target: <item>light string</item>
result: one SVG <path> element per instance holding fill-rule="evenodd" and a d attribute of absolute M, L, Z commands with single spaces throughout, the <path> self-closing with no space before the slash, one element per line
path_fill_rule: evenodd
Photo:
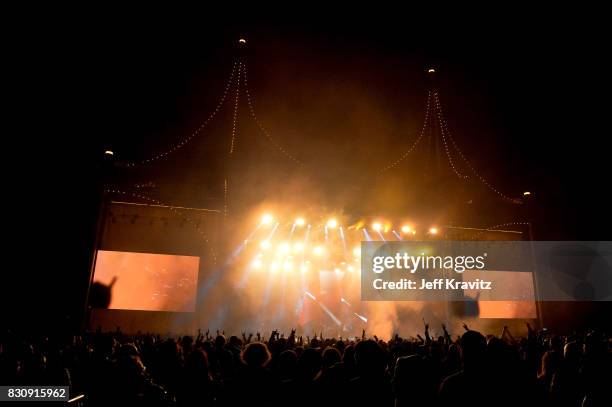
<path fill-rule="evenodd" d="M 247 67 L 245 63 L 243 66 L 242 72 L 244 83 L 244 87 L 250 113 L 260 131 L 276 149 L 286 157 L 294 162 L 299 166 L 303 166 L 302 162 L 290 153 L 278 143 L 275 140 L 266 129 L 261 122 L 257 116 L 255 110 L 254 105 L 249 89 L 248 85 L 247 72 Z"/>
<path fill-rule="evenodd" d="M 158 160 L 164 158 L 180 149 L 195 138 L 195 137 L 200 135 L 202 131 L 218 113 L 226 100 L 231 85 L 234 81 L 234 76 L 238 65 L 238 61 L 234 61 L 232 69 L 229 78 L 226 83 L 224 90 L 221 97 L 214 110 L 210 114 L 206 120 L 188 136 L 181 141 L 175 144 L 165 151 L 157 154 L 149 158 L 139 161 L 128 162 L 124 165 L 127 167 L 135 167 L 139 165 L 145 165 Z"/>
<path fill-rule="evenodd" d="M 496 188 L 481 175 L 474 167 L 471 163 L 465 156 L 459 147 L 451 134 L 448 130 L 448 127 L 442 111 L 441 103 L 440 102 L 438 93 L 434 91 L 434 97 L 437 108 L 440 116 L 441 124 L 442 128 L 443 128 L 442 132 L 446 134 L 459 155 L 466 165 L 478 179 L 482 183 L 489 189 L 495 193 L 503 199 L 515 204 L 521 204 L 522 202 L 520 199 L 512 198 L 506 195 Z"/>
<path fill-rule="evenodd" d="M 164 206 L 168 207 L 170 210 L 174 211 L 185 220 L 193 225 L 196 230 L 200 235 L 205 243 L 211 254 L 211 257 L 213 261 L 213 265 L 216 265 L 217 261 L 217 257 L 216 252 L 214 248 L 210 242 L 207 235 L 193 219 L 187 215 L 186 215 L 177 208 L 166 204 L 156 199 L 137 193 L 115 189 L 106 189 L 104 193 L 111 194 L 115 194 L 125 196 L 129 196 L 143 200 L 157 205 Z"/>
<path fill-rule="evenodd" d="M 425 117 L 421 131 L 417 138 L 408 150 L 407 150 L 394 162 L 381 169 L 378 173 L 379 175 L 395 167 L 408 157 L 408 156 L 416 147 L 422 139 L 426 131 L 429 126 L 430 119 L 431 101 L 431 91 L 428 91 L 428 96 L 427 96 Z"/>

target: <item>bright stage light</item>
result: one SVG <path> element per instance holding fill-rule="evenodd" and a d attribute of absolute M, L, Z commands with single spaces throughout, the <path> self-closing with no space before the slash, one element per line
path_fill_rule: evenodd
<path fill-rule="evenodd" d="M 293 267 L 292 263 L 287 261 L 288 262 L 285 262 L 283 267 L 284 271 L 291 271 Z"/>
<path fill-rule="evenodd" d="M 241 38 L 238 40 L 239 44 L 243 44 L 243 45 L 247 43 L 245 42 L 247 42 L 245 38 Z"/>
<path fill-rule="evenodd" d="M 412 230 L 412 234 L 415 235 L 416 235 L 416 230 Z"/>
<path fill-rule="evenodd" d="M 275 272 L 277 271 L 279 267 L 278 263 L 274 262 L 273 263 L 272 262 L 270 266 L 270 270 L 271 272 Z"/>
<path fill-rule="evenodd" d="M 271 247 L 271 243 L 267 240 L 265 240 L 260 243 L 260 245 L 261 249 L 266 250 L 270 248 Z"/>
<path fill-rule="evenodd" d="M 433 68 L 429 68 L 428 71 L 428 73 L 435 73 L 435 69 Z"/>
<path fill-rule="evenodd" d="M 358 246 L 353 249 L 353 255 L 358 258 L 361 256 L 361 248 Z"/>
<path fill-rule="evenodd" d="M 438 230 L 436 227 L 431 227 L 429 230 L 429 234 L 434 235 L 438 234 L 439 231 Z"/>
<path fill-rule="evenodd" d="M 301 263 L 300 270 L 302 273 L 306 273 L 308 270 L 308 265 L 304 263 L 302 265 Z"/>
<path fill-rule="evenodd" d="M 407 234 L 411 232 L 411 227 L 407 225 L 403 225 L 401 228 L 401 232 L 405 234 Z"/>
<path fill-rule="evenodd" d="M 319 256 L 323 255 L 324 251 L 323 247 L 319 246 L 316 246 L 313 250 L 313 254 L 317 256 Z"/>
<path fill-rule="evenodd" d="M 298 242 L 294 244 L 293 250 L 295 253 L 299 253 L 303 251 L 304 246 L 303 244 Z"/>
<path fill-rule="evenodd" d="M 341 271 L 341 269 L 339 268 L 335 268 L 334 271 L 336 273 L 340 273 Z"/>
<path fill-rule="evenodd" d="M 329 219 L 327 223 L 327 227 L 333 229 L 337 227 L 338 225 L 338 223 L 336 219 L 332 218 L 333 219 Z"/>
<path fill-rule="evenodd" d="M 255 259 L 252 263 L 252 267 L 255 269 L 261 269 L 261 268 L 263 264 L 261 260 L 259 259 Z"/>
<path fill-rule="evenodd" d="M 529 191 L 525 191 L 524 193 L 523 191 L 523 196 L 530 196 L 531 194 L 531 192 Z"/>
<path fill-rule="evenodd" d="M 285 242 L 281 244 L 280 244 L 278 248 L 278 252 L 284 254 L 288 253 L 290 249 L 290 247 L 289 243 Z"/>
<path fill-rule="evenodd" d="M 270 224 L 273 220 L 273 216 L 269 214 L 264 214 L 261 219 L 261 223 L 264 224 Z"/>
<path fill-rule="evenodd" d="M 347 271 L 351 272 L 355 271 L 354 270 L 353 266 L 349 265 L 347 267 Z"/>
<path fill-rule="evenodd" d="M 383 228 L 382 224 L 378 222 L 376 222 L 372 224 L 372 229 L 377 232 L 380 232 Z"/>
<path fill-rule="evenodd" d="M 305 223 L 305 219 L 300 217 L 295 220 L 295 225 L 299 226 L 303 226 Z"/>
<path fill-rule="evenodd" d="M 105 155 L 112 156 L 114 155 L 114 152 L 111 150 L 106 150 L 104 153 Z"/>

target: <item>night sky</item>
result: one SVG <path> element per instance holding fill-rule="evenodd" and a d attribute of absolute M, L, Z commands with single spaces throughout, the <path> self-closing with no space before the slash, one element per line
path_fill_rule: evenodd
<path fill-rule="evenodd" d="M 37 163 L 35 171 L 27 171 L 15 182 L 31 204 L 25 209 L 34 225 L 18 235 L 19 246 L 41 254 L 35 272 L 46 285 L 37 298 L 64 311 L 79 303 L 88 264 L 101 182 L 103 150 L 111 148 L 119 161 L 142 160 L 190 134 L 213 110 L 229 73 L 238 37 L 248 38 L 249 85 L 259 117 L 278 142 L 305 164 L 298 170 L 255 130 L 243 99 L 240 106 L 237 164 L 232 164 L 233 177 L 244 183 L 247 200 L 284 197 L 287 192 L 273 187 L 285 181 L 291 192 L 321 198 L 325 206 L 361 216 L 374 212 L 392 215 L 417 208 L 438 208 L 438 204 L 384 199 L 386 189 L 418 185 L 418 170 L 407 160 L 382 180 L 373 176 L 377 169 L 396 159 L 421 129 L 428 83 L 426 68 L 437 68 L 437 84 L 451 131 L 467 157 L 484 176 L 503 191 L 517 197 L 524 189 L 535 193 L 527 210 L 502 203 L 478 184 L 466 194 L 485 210 L 484 220 L 466 215 L 465 222 L 476 227 L 531 218 L 538 240 L 602 240 L 610 237 L 605 225 L 609 168 L 606 128 L 599 126 L 603 112 L 600 90 L 604 86 L 602 38 L 595 23 L 585 30 L 563 20 L 534 18 L 504 21 L 494 18 L 484 21 L 431 22 L 408 17 L 404 22 L 363 21 L 351 23 L 223 23 L 211 16 L 166 17 L 133 17 L 85 18 L 61 25 L 16 49 L 26 63 L 16 82 L 29 124 L 21 128 L 27 161 Z M 140 183 L 154 182 L 150 195 L 170 204 L 219 208 L 224 159 L 231 128 L 230 103 L 204 133 L 168 159 L 143 168 L 112 170 L 111 183 L 127 188 Z"/>

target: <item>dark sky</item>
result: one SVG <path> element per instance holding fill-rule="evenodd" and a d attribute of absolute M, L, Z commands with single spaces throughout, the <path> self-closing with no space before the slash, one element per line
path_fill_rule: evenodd
<path fill-rule="evenodd" d="M 608 130 L 600 126 L 605 109 L 601 99 L 607 76 L 603 63 L 605 55 L 602 32 L 597 22 L 568 16 L 561 20 L 545 14 L 504 21 L 498 15 L 483 19 L 446 21 L 435 18 L 406 17 L 403 21 L 375 20 L 284 23 L 223 22 L 211 15 L 172 16 L 161 13 L 155 16 L 92 14 L 53 25 L 32 39 L 16 30 L 14 48 L 23 65 L 11 80 L 18 91 L 15 103 L 25 108 L 19 132 L 28 169 L 18 164 L 15 182 L 27 205 L 25 218 L 33 221 L 15 237 L 28 254 L 43 246 L 42 261 L 78 298 L 95 225 L 102 150 L 110 146 L 121 160 L 143 159 L 191 133 L 215 105 L 235 54 L 234 41 L 243 34 L 248 40 L 249 83 L 260 118 L 281 144 L 306 164 L 298 171 L 258 134 L 242 102 L 239 125 L 239 164 L 234 165 L 234 174 L 244 174 L 244 185 L 259 186 L 244 193 L 251 199 L 284 197 L 288 192 L 273 187 L 283 180 L 290 193 L 309 193 L 327 207 L 343 209 L 361 217 L 376 208 L 393 215 L 402 210 L 395 195 L 391 204 L 383 199 L 385 188 L 412 186 L 415 171 L 407 161 L 383 182 L 372 183 L 372 172 L 400 154 L 420 129 L 428 83 L 424 69 L 436 66 L 443 106 L 454 136 L 476 168 L 502 190 L 515 195 L 527 188 L 535 193 L 529 210 L 507 209 L 479 186 L 472 194 L 503 221 L 528 217 L 533 219 L 538 239 L 598 240 L 610 238 L 606 226 L 609 167 Z M 220 158 L 228 140 L 232 113 L 226 108 L 206 133 L 169 159 L 143 169 L 115 172 L 113 181 L 125 186 L 152 180 L 158 187 L 149 193 L 168 203 L 201 206 L 219 205 L 219 177 L 224 164 Z"/>

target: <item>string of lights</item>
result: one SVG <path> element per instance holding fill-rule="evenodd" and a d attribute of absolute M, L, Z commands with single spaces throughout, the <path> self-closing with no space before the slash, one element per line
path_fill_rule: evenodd
<path fill-rule="evenodd" d="M 238 74 L 236 82 L 236 91 L 234 101 L 233 121 L 232 125 L 231 140 L 230 148 L 229 152 L 230 156 L 234 152 L 237 134 L 237 123 L 239 107 L 240 88 L 243 64 L 239 62 L 238 70 Z"/>
<path fill-rule="evenodd" d="M 106 189 L 105 194 L 113 194 L 125 196 L 128 196 L 142 200 L 156 205 L 165 206 L 176 213 L 188 222 L 192 224 L 197 232 L 202 238 L 211 254 L 213 265 L 216 265 L 217 261 L 217 257 L 216 252 L 208 237 L 200 227 L 192 218 L 185 214 L 176 207 L 168 205 L 156 199 L 137 193 L 115 189 Z"/>
<path fill-rule="evenodd" d="M 437 91 L 434 91 L 434 96 L 436 108 L 436 111 L 440 133 L 443 143 L 446 155 L 448 159 L 450 165 L 454 173 L 461 179 L 468 179 L 468 176 L 461 173 L 455 165 L 446 139 L 446 134 L 445 134 L 447 130 L 443 119 L 441 108 Z"/>
<path fill-rule="evenodd" d="M 224 217 L 227 217 L 228 215 L 228 201 L 229 197 L 228 182 L 227 178 L 225 179 L 224 180 Z"/>
<path fill-rule="evenodd" d="M 269 141 L 275 148 L 287 158 L 293 161 L 299 166 L 303 166 L 302 162 L 290 153 L 278 143 L 275 140 L 266 129 L 261 122 L 257 116 L 254 108 L 254 104 L 250 93 L 248 85 L 247 72 L 247 67 L 245 63 L 242 67 L 242 72 L 246 97 L 251 115 L 260 131 Z"/>
<path fill-rule="evenodd" d="M 203 123 L 198 127 L 188 136 L 170 147 L 170 148 L 151 157 L 140 161 L 136 161 L 125 163 L 126 167 L 135 167 L 141 165 L 145 165 L 158 160 L 164 158 L 180 149 L 195 138 L 200 135 L 202 131 L 218 113 L 226 100 L 229 90 L 234 80 L 234 76 L 236 72 L 236 68 L 238 67 L 238 61 L 234 61 L 230 75 L 227 81 L 220 99 L 215 108 Z"/>
<path fill-rule="evenodd" d="M 514 222 L 509 222 L 487 227 L 483 230 L 482 230 L 474 236 L 475 238 L 483 234 L 487 231 L 495 231 L 501 229 L 499 228 L 518 226 L 527 226 L 531 224 L 529 222 L 521 221 L 516 221 Z"/>
<path fill-rule="evenodd" d="M 448 130 L 448 127 L 442 111 L 441 103 L 440 102 L 438 93 L 434 91 L 434 97 L 436 105 L 436 109 L 438 109 L 440 115 L 441 125 L 443 129 L 442 132 L 446 134 L 454 147 L 466 165 L 478 179 L 482 183 L 489 189 L 495 193 L 503 199 L 513 203 L 518 204 L 523 203 L 518 199 L 512 198 L 506 195 L 496 188 L 481 175 L 474 167 L 471 163 L 465 156 Z"/>
<path fill-rule="evenodd" d="M 397 166 L 404 160 L 408 157 L 408 156 L 416 147 L 422 139 L 429 125 L 430 120 L 431 100 L 431 91 L 428 91 L 428 96 L 427 96 L 425 117 L 424 121 L 423 126 L 419 135 L 410 148 L 403 153 L 397 160 L 383 168 L 378 172 L 379 175 Z"/>
<path fill-rule="evenodd" d="M 511 222 L 500 224 L 493 226 L 487 227 L 486 230 L 496 230 L 502 227 L 513 226 L 523 226 L 530 225 L 530 223 L 528 222 L 521 222 L 517 221 L 515 222 Z"/>

